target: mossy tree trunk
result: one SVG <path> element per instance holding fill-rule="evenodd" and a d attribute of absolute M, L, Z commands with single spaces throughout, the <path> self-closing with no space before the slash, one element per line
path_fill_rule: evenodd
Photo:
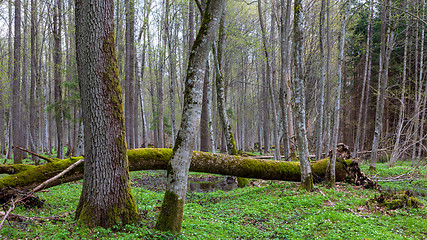
<path fill-rule="evenodd" d="M 263 160 L 244 157 L 193 151 L 189 171 L 210 173 L 268 180 L 297 181 L 301 180 L 300 165 L 298 162 Z M 30 190 L 59 173 L 83 157 L 78 157 L 63 160 L 57 160 L 38 166 L 15 164 L 0 165 L 0 174 L 12 174 L 0 179 L 0 200 L 17 192 Z M 148 148 L 142 149 L 133 149 L 127 151 L 130 171 L 167 169 L 167 167 L 172 155 L 172 149 Z M 85 170 L 82 163 L 60 179 L 49 183 L 46 188 L 56 186 L 68 182 L 82 179 Z M 324 180 L 328 163 L 328 159 L 325 159 L 311 163 L 311 168 L 313 172 L 314 181 L 318 182 Z M 336 171 L 337 181 L 341 181 L 348 177 L 351 171 L 347 168 L 358 163 L 350 160 L 343 161 L 340 157 L 336 167 Z"/>
<path fill-rule="evenodd" d="M 113 19 L 114 15 L 114 0 L 76 0 L 76 38 L 78 74 L 82 100 L 85 150 L 84 179 L 82 192 L 76 212 L 76 219 L 89 226 L 111 227 L 118 224 L 127 224 L 135 222 L 139 219 L 135 202 L 130 190 L 128 162 L 126 148 L 126 140 L 121 89 L 116 56 Z"/>
<path fill-rule="evenodd" d="M 176 139 L 173 152 L 172 157 L 168 165 L 167 180 L 167 185 L 165 194 L 161 209 L 156 225 L 157 229 L 176 233 L 180 232 L 183 218 L 183 211 L 187 187 L 187 181 L 194 143 L 195 135 L 200 124 L 201 105 L 202 97 L 202 89 L 204 70 L 210 49 L 216 36 L 216 33 L 219 25 L 218 20 L 224 8 L 225 0 L 209 0 L 207 4 L 198 34 L 191 50 L 189 60 L 187 71 L 187 75 L 185 83 L 184 102 L 181 126 Z"/>
<path fill-rule="evenodd" d="M 224 11 L 221 15 L 221 19 L 219 29 L 219 35 L 218 46 L 213 45 L 212 49 L 213 51 L 216 82 L 217 98 L 217 103 L 218 113 L 225 138 L 227 150 L 227 153 L 231 155 L 237 155 L 237 150 L 236 145 L 232 130 L 232 127 L 230 123 L 226 112 L 225 99 L 225 89 L 224 84 L 225 86 L 224 80 L 221 69 L 222 53 L 223 43 L 225 40 L 225 8 Z"/>

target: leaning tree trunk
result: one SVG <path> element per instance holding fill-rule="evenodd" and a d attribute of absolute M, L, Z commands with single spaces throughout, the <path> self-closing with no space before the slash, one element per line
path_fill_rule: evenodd
<path fill-rule="evenodd" d="M 191 157 L 191 161 L 189 171 L 210 173 L 268 180 L 297 181 L 301 179 L 300 162 L 263 160 L 244 157 L 194 151 Z M 6 202 L 12 197 L 32 189 L 61 172 L 82 158 L 83 157 L 73 157 L 68 159 L 52 161 L 43 165 L 38 166 L 17 164 L 0 165 L 0 174 L 11 174 L 0 179 L 0 203 Z M 154 170 L 167 169 L 172 156 L 173 149 L 145 148 L 128 150 L 129 171 Z M 339 155 L 336 167 L 336 181 L 349 180 L 355 182 L 357 186 L 361 184 L 366 187 L 371 182 L 360 182 L 363 177 L 358 166 L 358 162 L 350 159 L 345 160 L 349 155 L 344 151 Z M 50 182 L 45 188 L 49 188 L 55 186 L 65 183 L 82 179 L 85 171 L 83 164 L 80 164 L 62 177 Z M 314 181 L 319 182 L 325 180 L 328 163 L 328 158 L 311 163 L 311 168 L 313 172 Z"/>
<path fill-rule="evenodd" d="M 135 202 L 130 189 L 128 160 L 126 150 L 126 140 L 122 98 L 116 53 L 113 18 L 114 17 L 113 0 L 76 0 L 76 27 L 77 65 L 82 101 L 82 113 L 84 126 L 85 156 L 83 189 L 76 212 L 76 219 L 88 226 L 94 226 L 111 227 L 118 224 L 122 225 L 136 222 L 139 218 Z"/>
<path fill-rule="evenodd" d="M 294 91 L 295 121 L 296 137 L 299 154 L 299 158 L 301 165 L 301 189 L 311 190 L 313 187 L 313 178 L 310 164 L 309 163 L 309 158 L 308 143 L 306 129 L 305 102 L 305 93 L 303 67 L 303 8 L 302 10 L 303 5 L 302 0 L 296 0 L 294 7 L 295 18 L 294 23 L 294 62 L 295 68 Z"/>
<path fill-rule="evenodd" d="M 187 188 L 187 181 L 189 168 L 197 130 L 200 124 L 200 119 L 202 95 L 202 87 L 204 70 L 210 49 L 215 39 L 219 23 L 219 19 L 224 8 L 225 0 L 212 0 L 207 2 L 207 6 L 202 20 L 200 29 L 192 48 L 189 59 L 185 84 L 184 102 L 181 126 L 176 139 L 172 156 L 168 166 L 166 191 L 159 216 L 155 227 L 160 230 L 176 233 L 180 232 L 183 218 L 183 211 Z"/>

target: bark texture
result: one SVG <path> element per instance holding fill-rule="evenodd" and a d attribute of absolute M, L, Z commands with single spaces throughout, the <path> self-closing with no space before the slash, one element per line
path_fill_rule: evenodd
<path fill-rule="evenodd" d="M 176 233 L 180 232 L 183 218 L 183 211 L 187 187 L 187 181 L 196 132 L 200 125 L 200 120 L 202 96 L 202 89 L 204 70 L 210 49 L 216 36 L 219 23 L 219 19 L 224 8 L 225 0 L 212 0 L 207 2 L 207 5 L 199 31 L 190 53 L 185 84 L 183 111 L 181 125 L 174 147 L 172 157 L 168 165 L 167 182 L 166 190 L 160 213 L 155 227 L 160 230 Z"/>
<path fill-rule="evenodd" d="M 189 171 L 210 173 L 268 180 L 297 181 L 301 180 L 300 166 L 299 162 L 264 160 L 244 157 L 193 151 Z M 2 203 L 15 194 L 24 191 L 29 191 L 54 176 L 82 158 L 83 157 L 74 157 L 68 159 L 58 160 L 38 166 L 34 166 L 18 164 L 0 165 L 0 174 L 12 174 L 0 179 L 0 198 Z M 172 156 L 172 149 L 150 148 L 128 150 L 129 167 L 130 171 L 152 170 L 167 169 L 170 160 Z M 344 161 L 345 156 L 339 153 L 336 168 L 336 181 L 343 181 L 352 174 L 347 170 L 350 167 L 360 170 L 358 166 L 358 162 L 350 159 Z M 48 188 L 72 181 L 82 179 L 85 171 L 82 163 L 60 178 L 51 182 L 44 188 Z M 319 182 L 324 181 L 328 163 L 328 158 L 310 163 L 313 173 L 314 181 Z"/>
<path fill-rule="evenodd" d="M 295 67 L 294 90 L 295 116 L 295 121 L 296 137 L 299 154 L 299 158 L 301 165 L 301 189 L 311 190 L 313 187 L 313 178 L 309 162 L 308 139 L 307 141 L 306 124 L 305 101 L 305 94 L 303 66 L 303 8 L 302 10 L 303 5 L 302 0 L 295 0 L 294 11 L 295 16 L 294 25 L 294 63 Z"/>
<path fill-rule="evenodd" d="M 78 72 L 82 101 L 84 131 L 85 153 L 84 178 L 82 194 L 76 212 L 76 219 L 89 226 L 96 226 L 109 227 L 119 224 L 128 224 L 138 221 L 137 209 L 130 189 L 124 120 L 122 98 L 115 46 L 113 15 L 113 0 L 76 0 L 76 39 Z"/>

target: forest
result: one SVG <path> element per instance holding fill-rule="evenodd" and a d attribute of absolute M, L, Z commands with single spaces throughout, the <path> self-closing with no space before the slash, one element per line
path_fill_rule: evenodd
<path fill-rule="evenodd" d="M 0 3 L 0 238 L 5 239 L 340 239 L 427 239 L 427 107 L 426 40 L 427 14 L 425 0 L 227 0 L 10 0 Z"/>

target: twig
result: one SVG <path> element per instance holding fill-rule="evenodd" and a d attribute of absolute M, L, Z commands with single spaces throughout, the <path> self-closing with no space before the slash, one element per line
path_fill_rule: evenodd
<path fill-rule="evenodd" d="M 70 213 L 69 211 L 58 216 L 42 217 L 28 217 L 16 214 L 9 214 L 9 216 L 7 216 L 7 220 L 12 221 L 18 221 L 22 222 L 31 220 L 32 221 L 42 222 L 49 221 L 55 221 L 62 220 L 59 218 L 63 218 L 69 215 Z M 0 212 L 0 216 L 3 217 L 8 213 Z"/>
<path fill-rule="evenodd" d="M 50 163 L 54 161 L 53 160 L 49 158 L 43 156 L 36 153 L 32 152 L 31 151 L 26 149 L 19 146 L 13 145 L 12 148 L 15 148 L 28 153 L 30 154 L 38 157 L 45 160 Z"/>
<path fill-rule="evenodd" d="M 0 224 L 0 230 L 1 230 L 3 226 L 5 221 L 9 215 L 15 208 L 15 202 L 12 198 L 12 205 L 6 213 L 3 218 Z"/>

